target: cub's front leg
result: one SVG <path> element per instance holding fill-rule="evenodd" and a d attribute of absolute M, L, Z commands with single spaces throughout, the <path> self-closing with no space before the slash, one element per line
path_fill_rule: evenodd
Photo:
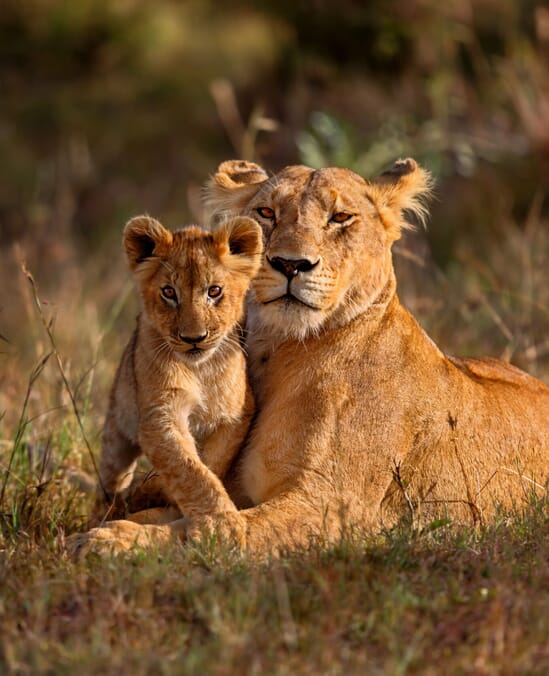
<path fill-rule="evenodd" d="M 199 456 L 194 439 L 189 429 L 188 420 L 194 404 L 185 393 L 179 390 L 165 390 L 156 401 L 142 402 L 140 410 L 139 445 L 150 460 L 154 468 L 160 475 L 169 495 L 185 516 L 208 514 L 222 515 L 226 513 L 236 512 L 236 507 L 229 497 L 220 480 L 204 463 Z"/>

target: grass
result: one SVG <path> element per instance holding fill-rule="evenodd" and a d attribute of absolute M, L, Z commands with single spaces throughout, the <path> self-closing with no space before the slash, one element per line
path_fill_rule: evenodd
<path fill-rule="evenodd" d="M 62 527 L 37 538 L 27 534 L 8 544 L 0 561 L 1 576 L 5 583 L 0 608 L 0 667 L 3 673 L 214 673 L 546 673 L 549 663 L 546 637 L 549 632 L 549 522 L 546 506 L 537 504 L 521 517 L 501 520 L 481 532 L 461 531 L 446 527 L 420 534 L 401 528 L 374 539 L 348 534 L 338 546 L 325 550 L 316 547 L 267 564 L 255 565 L 230 554 L 215 557 L 208 549 L 172 547 L 152 555 L 137 552 L 120 559 L 94 559 L 75 565 L 63 554 Z"/>

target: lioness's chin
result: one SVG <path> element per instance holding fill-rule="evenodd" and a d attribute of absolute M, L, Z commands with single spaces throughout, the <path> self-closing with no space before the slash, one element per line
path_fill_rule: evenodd
<path fill-rule="evenodd" d="M 271 330 L 285 337 L 300 339 L 304 339 L 311 335 L 317 334 L 327 318 L 327 314 L 324 310 L 311 307 L 301 303 L 282 298 L 260 305 L 257 309 L 257 317 L 264 328 Z"/>

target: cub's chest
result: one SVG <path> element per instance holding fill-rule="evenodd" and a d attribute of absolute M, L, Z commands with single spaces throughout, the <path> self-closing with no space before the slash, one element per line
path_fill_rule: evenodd
<path fill-rule="evenodd" d="M 197 442 L 201 442 L 213 433 L 219 425 L 224 423 L 233 418 L 230 410 L 220 402 L 216 400 L 211 396 L 203 398 L 188 414 L 183 414 L 183 423 L 188 426 L 191 433 Z"/>
<path fill-rule="evenodd" d="M 198 381 L 199 396 L 188 414 L 188 424 L 191 432 L 197 440 L 203 439 L 212 434 L 219 425 L 233 422 L 239 420 L 245 408 L 247 383 L 246 378 L 244 358 L 223 368 L 213 369 Z"/>

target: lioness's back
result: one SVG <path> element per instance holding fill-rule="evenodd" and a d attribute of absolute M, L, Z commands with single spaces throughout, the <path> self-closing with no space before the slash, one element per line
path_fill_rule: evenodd
<path fill-rule="evenodd" d="M 461 358 L 453 357 L 448 357 L 449 361 L 469 377 L 476 380 L 490 381 L 511 384 L 523 388 L 527 388 L 537 392 L 546 392 L 549 397 L 549 389 L 544 383 L 513 365 L 493 358 Z"/>

